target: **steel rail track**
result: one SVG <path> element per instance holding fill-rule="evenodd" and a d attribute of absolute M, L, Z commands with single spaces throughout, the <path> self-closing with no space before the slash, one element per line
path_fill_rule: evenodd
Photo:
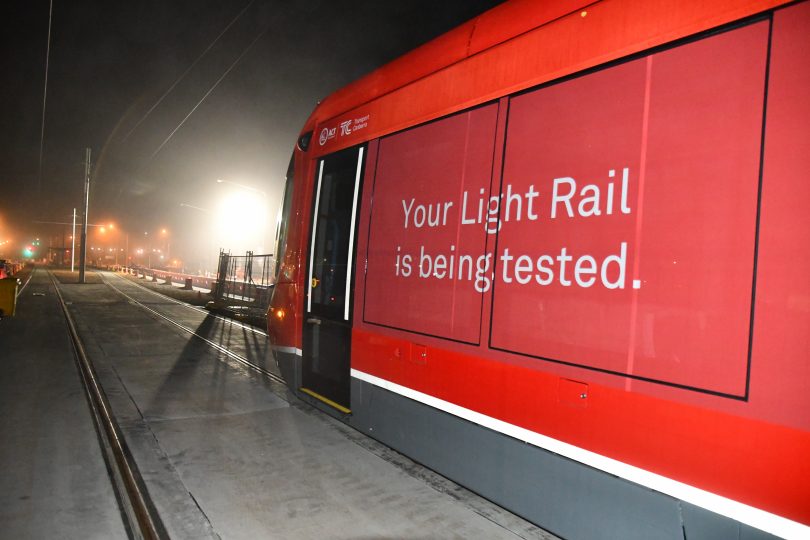
<path fill-rule="evenodd" d="M 161 298 L 195 311 L 206 314 L 231 325 L 235 326 L 265 337 L 269 337 L 267 333 L 259 329 L 219 315 L 214 314 L 207 310 L 162 294 L 138 283 L 121 277 L 113 273 L 115 277 L 143 290 Z M 99 272 L 99 274 L 104 282 L 112 286 L 108 279 L 108 274 Z"/>
<path fill-rule="evenodd" d="M 120 289 L 102 274 L 103 282 L 131 302 L 136 305 L 206 343 L 213 348 L 248 368 L 264 375 L 277 383 L 285 384 L 284 379 L 276 374 L 254 363 L 242 356 L 198 333 L 193 329 L 183 325 L 170 317 L 142 303 Z M 264 332 L 220 316 L 214 315 L 205 310 L 201 310 L 184 302 L 169 299 L 176 303 L 201 312 L 241 328 L 252 331 L 257 334 L 267 336 Z M 136 283 L 132 284 L 163 298 L 168 298 L 158 293 Z"/>
<path fill-rule="evenodd" d="M 21 295 L 23 291 L 27 286 L 31 280 L 33 276 L 34 272 L 32 271 L 26 280 L 19 289 L 17 293 L 17 296 Z"/>
<path fill-rule="evenodd" d="M 98 380 L 92 363 L 88 357 L 73 320 L 53 274 L 49 271 L 50 277 L 63 312 L 74 349 L 77 366 L 92 413 L 106 440 L 106 448 L 112 456 L 116 474 L 110 474 L 124 506 L 122 514 L 128 519 L 128 530 L 134 537 L 146 540 L 158 540 L 167 539 L 168 535 L 143 485 L 143 481 L 131 455 L 127 448 L 105 393 Z"/>

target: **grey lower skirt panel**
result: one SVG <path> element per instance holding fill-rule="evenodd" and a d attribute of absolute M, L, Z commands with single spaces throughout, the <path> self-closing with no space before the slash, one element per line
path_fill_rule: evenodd
<path fill-rule="evenodd" d="M 745 525 L 512 438 L 357 379 L 352 379 L 351 393 L 352 415 L 349 421 L 353 427 L 549 531 L 567 539 L 666 539 L 670 540 L 723 539 L 766 539 L 772 536 Z"/>

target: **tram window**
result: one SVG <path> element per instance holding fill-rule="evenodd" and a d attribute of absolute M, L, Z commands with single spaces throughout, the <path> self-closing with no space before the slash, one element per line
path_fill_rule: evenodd
<path fill-rule="evenodd" d="M 532 186 L 541 205 L 537 221 L 504 222 L 498 238 L 498 265 L 493 293 L 492 347 L 511 352 L 735 396 L 744 395 L 746 380 L 757 220 L 757 203 L 768 34 L 768 24 L 763 21 L 513 97 L 510 106 L 505 155 L 503 192 L 525 193 Z"/>
<path fill-rule="evenodd" d="M 476 215 L 479 201 L 488 199 L 491 184 L 497 105 L 490 104 L 384 138 L 380 142 L 376 169 L 369 240 L 364 313 L 365 321 L 399 329 L 471 343 L 479 343 L 482 295 L 490 278 L 489 268 L 485 270 L 487 237 L 486 222 L 465 220 L 464 211 Z"/>
<path fill-rule="evenodd" d="M 323 167 L 315 221 L 315 238 L 312 247 L 312 262 L 311 313 L 340 320 L 344 319 L 346 296 L 346 283 L 350 276 L 348 265 L 354 193 L 357 174 L 358 152 L 356 148 L 351 148 L 332 155 L 322 161 Z"/>

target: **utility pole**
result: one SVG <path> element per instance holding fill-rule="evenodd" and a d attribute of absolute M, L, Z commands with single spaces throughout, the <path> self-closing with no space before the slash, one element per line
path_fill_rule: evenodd
<path fill-rule="evenodd" d="M 71 274 L 75 268 L 75 257 L 76 237 L 75 239 L 76 233 L 76 210 L 74 207 L 73 210 L 72 233 L 71 239 L 72 237 L 71 260 Z"/>
<path fill-rule="evenodd" d="M 81 239 L 80 256 L 79 283 L 85 284 L 86 254 L 86 249 L 89 207 L 90 177 L 90 169 L 91 149 L 86 147 L 85 175 L 84 186 L 84 211 L 82 233 Z"/>

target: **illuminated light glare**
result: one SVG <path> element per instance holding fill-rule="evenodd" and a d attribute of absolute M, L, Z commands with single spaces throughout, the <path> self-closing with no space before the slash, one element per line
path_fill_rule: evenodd
<path fill-rule="evenodd" d="M 219 203 L 216 214 L 215 230 L 222 246 L 235 252 L 251 250 L 255 251 L 264 249 L 262 245 L 264 238 L 265 226 L 267 222 L 267 211 L 264 198 L 260 194 L 241 190 L 232 193 L 224 197 Z"/>
<path fill-rule="evenodd" d="M 585 18 L 587 16 L 588 12 L 586 11 L 582 11 L 580 15 L 581 15 L 582 18 Z"/>

